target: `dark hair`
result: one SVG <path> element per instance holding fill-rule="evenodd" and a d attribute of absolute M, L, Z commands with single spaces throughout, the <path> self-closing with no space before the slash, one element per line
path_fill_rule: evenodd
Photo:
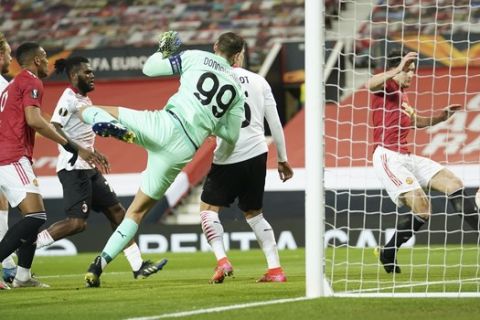
<path fill-rule="evenodd" d="M 56 73 L 60 74 L 61 73 L 65 72 L 66 73 L 69 78 L 70 76 L 71 71 L 81 66 L 82 63 L 89 63 L 89 61 L 86 57 L 80 56 L 74 56 L 66 59 L 62 58 L 55 61 L 54 65 Z"/>
<path fill-rule="evenodd" d="M 400 63 L 402 59 L 408 52 L 409 51 L 397 49 L 392 49 L 388 54 L 386 60 L 386 68 L 389 69 L 397 67 Z"/>
<path fill-rule="evenodd" d="M 245 45 L 245 40 L 238 35 L 232 32 L 222 33 L 218 39 L 217 43 L 217 47 L 219 51 L 226 55 L 227 59 L 229 60 L 236 54 L 241 52 Z"/>
<path fill-rule="evenodd" d="M 18 47 L 16 51 L 16 58 L 21 67 L 22 66 L 28 64 L 30 61 L 36 54 L 40 47 L 39 43 L 33 42 L 25 42 Z"/>

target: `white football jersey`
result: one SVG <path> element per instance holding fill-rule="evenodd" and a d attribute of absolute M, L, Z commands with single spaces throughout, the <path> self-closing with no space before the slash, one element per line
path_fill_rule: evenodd
<path fill-rule="evenodd" d="M 236 163 L 250 159 L 269 151 L 264 134 L 264 118 L 267 120 L 275 143 L 278 151 L 277 156 L 279 162 L 287 161 L 287 159 L 283 129 L 277 112 L 276 103 L 269 84 L 263 77 L 257 74 L 241 68 L 234 68 L 234 71 L 239 78 L 246 97 L 245 108 L 245 118 L 242 124 L 239 139 L 233 147 L 219 138 L 217 138 L 217 146 L 214 153 L 214 158 L 213 162 L 216 164 L 229 164 Z"/>
<path fill-rule="evenodd" d="M 91 125 L 86 124 L 81 120 L 78 112 L 78 108 L 84 105 L 92 105 L 91 100 L 87 97 L 75 92 L 73 88 L 70 87 L 65 89 L 57 104 L 51 120 L 52 123 L 57 123 L 61 125 L 65 134 L 77 144 L 87 149 L 93 150 L 95 139 L 95 134 L 92 130 Z M 58 172 L 64 169 L 68 171 L 75 169 L 92 169 L 93 167 L 88 163 L 79 157 L 73 167 L 68 162 L 72 155 L 72 154 L 66 151 L 62 146 L 58 145 L 59 155 L 56 170 Z"/>
<path fill-rule="evenodd" d="M 9 83 L 1 74 L 0 77 L 0 95 L 7 86 Z"/>

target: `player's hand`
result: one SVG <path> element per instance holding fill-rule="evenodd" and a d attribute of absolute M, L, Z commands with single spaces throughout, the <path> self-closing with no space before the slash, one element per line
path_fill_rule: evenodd
<path fill-rule="evenodd" d="M 69 142 L 68 142 L 64 145 L 61 146 L 67 151 L 71 153 L 72 153 L 72 155 L 68 162 L 73 167 L 78 157 L 78 151 L 74 145 L 73 145 Z"/>
<path fill-rule="evenodd" d="M 278 170 L 280 178 L 284 183 L 286 181 L 293 177 L 293 171 L 288 162 L 286 161 L 284 162 L 278 162 Z"/>
<path fill-rule="evenodd" d="M 83 148 L 79 148 L 78 155 L 83 159 L 91 165 L 96 167 L 100 169 L 103 173 L 109 173 L 110 171 L 110 165 L 107 158 L 102 154 L 96 150 L 92 151 L 88 149 Z"/>
<path fill-rule="evenodd" d="M 453 104 L 448 106 L 443 109 L 444 115 L 444 120 L 446 120 L 450 118 L 456 112 L 464 108 L 463 107 L 463 106 L 459 104 Z"/>
<path fill-rule="evenodd" d="M 159 42 L 159 47 L 158 52 L 162 53 L 162 57 L 165 59 L 169 57 L 175 53 L 178 50 L 182 43 L 179 37 L 177 32 L 173 31 L 167 31 L 160 35 Z"/>
<path fill-rule="evenodd" d="M 409 70 L 409 68 L 412 62 L 415 62 L 418 58 L 418 53 L 416 52 L 409 52 L 403 57 L 398 67 L 398 71 L 400 72 L 401 71 L 408 72 Z"/>

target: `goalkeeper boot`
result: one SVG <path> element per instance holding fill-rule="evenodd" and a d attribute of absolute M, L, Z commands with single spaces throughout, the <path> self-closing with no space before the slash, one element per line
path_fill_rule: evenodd
<path fill-rule="evenodd" d="M 7 283 L 12 283 L 15 277 L 17 270 L 15 266 L 14 268 L 3 268 L 2 270 L 3 274 L 2 276 L 3 280 Z"/>
<path fill-rule="evenodd" d="M 223 283 L 225 277 L 229 276 L 233 276 L 233 268 L 231 264 L 226 257 L 218 261 L 217 266 L 214 271 L 215 271 L 214 274 L 210 280 L 209 283 L 214 284 Z"/>
<path fill-rule="evenodd" d="M 256 281 L 258 282 L 286 282 L 287 280 L 286 276 L 281 267 L 278 268 L 270 269 L 261 277 L 261 278 Z"/>
<path fill-rule="evenodd" d="M 90 266 L 85 276 L 85 283 L 86 287 L 100 287 L 100 278 L 102 271 L 101 260 L 101 256 L 97 256 Z"/>
<path fill-rule="evenodd" d="M 167 264 L 168 260 L 167 259 L 163 259 L 155 263 L 149 260 L 145 261 L 143 261 L 141 266 L 139 270 L 137 271 L 133 271 L 133 275 L 136 280 L 138 277 L 142 278 L 146 278 L 153 274 L 154 274 L 163 269 L 163 267 Z"/>
<path fill-rule="evenodd" d="M 30 279 L 25 281 L 21 281 L 16 278 L 13 280 L 12 285 L 13 288 L 32 287 L 44 288 L 48 288 L 51 286 L 50 285 L 43 283 L 36 279 L 32 277 Z"/>
<path fill-rule="evenodd" d="M 104 137 L 113 137 L 119 140 L 129 143 L 133 143 L 135 139 L 135 134 L 122 125 L 116 121 L 110 122 L 100 122 L 93 124 L 92 129 L 97 135 Z"/>
<path fill-rule="evenodd" d="M 401 270 L 398 264 L 396 257 L 396 249 L 392 249 L 388 250 L 385 248 L 383 248 L 377 247 L 374 252 L 377 257 L 378 257 L 384 268 L 387 273 L 401 273 Z"/>

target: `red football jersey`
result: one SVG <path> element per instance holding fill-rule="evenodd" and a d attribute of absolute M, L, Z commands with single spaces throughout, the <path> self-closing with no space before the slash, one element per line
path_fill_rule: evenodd
<path fill-rule="evenodd" d="M 23 70 L 14 78 L 1 94 L 0 99 L 0 165 L 6 165 L 18 161 L 21 157 L 25 156 L 32 161 L 32 157 L 35 138 L 35 132 L 26 122 L 24 107 L 31 106 L 41 107 L 43 92 L 43 85 L 40 79 L 35 75 L 29 71 Z"/>
<path fill-rule="evenodd" d="M 375 149 L 378 145 L 390 150 L 402 153 L 410 153 L 408 144 L 407 137 L 412 126 L 412 121 L 411 117 L 415 110 L 410 106 L 407 95 L 393 79 L 386 81 L 384 91 L 377 92 L 372 95 L 371 104 L 374 138 Z"/>

